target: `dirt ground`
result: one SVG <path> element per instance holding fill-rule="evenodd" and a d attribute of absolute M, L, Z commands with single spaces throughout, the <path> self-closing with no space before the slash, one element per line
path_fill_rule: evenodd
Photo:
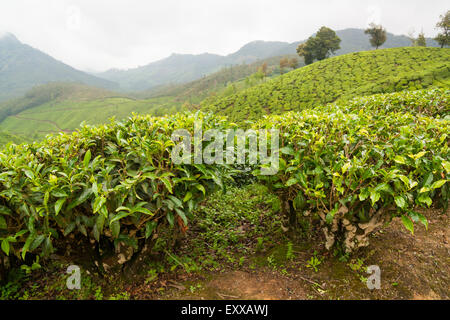
<path fill-rule="evenodd" d="M 450 299 L 450 246 L 449 211 L 445 214 L 431 210 L 426 213 L 429 223 L 428 231 L 423 225 L 415 223 L 415 235 L 405 229 L 400 219 L 394 219 L 391 224 L 381 229 L 372 236 L 369 247 L 363 249 L 346 261 L 341 261 L 323 248 L 323 239 L 311 239 L 293 246 L 291 259 L 286 259 L 286 242 L 248 258 L 247 263 L 227 265 L 225 262 L 218 271 L 200 271 L 188 273 L 181 269 L 163 273 L 151 281 L 146 281 L 146 275 L 126 279 L 116 276 L 101 280 L 93 278 L 82 285 L 92 288 L 84 294 L 69 293 L 61 276 L 65 273 L 65 269 L 56 270 L 52 273 L 38 274 L 23 287 L 20 294 L 28 299 L 107 299 L 111 297 L 112 292 L 120 292 L 123 299 L 147 299 L 158 300 L 162 299 L 255 300 L 288 300 L 321 299 L 329 300 L 366 299 L 425 300 Z M 381 289 L 368 290 L 366 266 L 379 265 L 381 272 Z M 98 290 L 98 285 L 103 287 L 102 295 L 91 293 Z M 318 261 L 314 268 L 310 262 L 314 256 Z"/>
<path fill-rule="evenodd" d="M 253 269 L 245 268 L 238 270 L 226 270 L 220 273 L 207 273 L 199 275 L 183 275 L 176 278 L 168 278 L 159 283 L 160 289 L 158 294 L 152 294 L 140 285 L 130 287 L 131 291 L 136 293 L 135 298 L 166 299 L 250 299 L 263 300 L 280 299 L 284 300 L 301 299 L 418 299 L 450 299 L 450 235 L 448 213 L 443 215 L 437 212 L 426 212 L 429 219 L 428 232 L 423 225 L 415 224 L 415 236 L 406 230 L 399 219 L 395 219 L 390 225 L 374 234 L 369 247 L 362 250 L 349 261 L 343 262 L 326 254 L 316 272 L 311 268 L 305 267 L 312 250 L 324 252 L 320 245 L 305 251 L 295 251 L 295 259 L 285 265 L 276 267 L 262 266 Z M 378 265 L 381 270 L 381 289 L 368 290 L 366 282 L 367 273 L 365 267 L 370 265 Z"/>

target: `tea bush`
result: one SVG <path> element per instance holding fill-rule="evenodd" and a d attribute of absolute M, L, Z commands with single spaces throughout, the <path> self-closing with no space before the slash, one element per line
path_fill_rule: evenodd
<path fill-rule="evenodd" d="M 134 116 L 123 122 L 114 122 L 96 127 L 85 126 L 71 135 L 63 134 L 51 136 L 42 142 L 22 145 L 10 145 L 0 153 L 0 235 L 1 249 L 0 258 L 5 262 L 7 256 L 13 255 L 25 259 L 28 252 L 47 256 L 54 251 L 56 240 L 74 235 L 98 242 L 102 240 L 112 243 L 117 247 L 123 245 L 135 252 L 141 249 L 148 239 L 156 237 L 160 227 L 173 227 L 175 232 L 184 231 L 197 203 L 222 184 L 227 168 L 219 165 L 175 165 L 169 155 L 174 144 L 171 140 L 171 134 L 177 127 L 193 131 L 195 118 L 202 118 L 204 130 L 211 128 L 224 129 L 229 125 L 222 118 L 200 114 L 194 115 L 178 114 L 170 117 L 156 118 L 148 116 Z"/>
<path fill-rule="evenodd" d="M 407 112 L 434 117 L 439 117 L 443 118 L 450 115 L 450 90 L 439 88 L 435 89 L 408 91 L 385 94 L 378 94 L 370 96 L 360 97 L 355 98 L 345 103 L 338 103 L 341 109 L 346 112 L 357 112 L 361 110 L 368 112 L 379 114 L 393 112 Z M 332 107 L 337 104 L 332 104 L 331 109 Z M 321 108 L 323 110 L 328 108 Z"/>
<path fill-rule="evenodd" d="M 413 210 L 417 206 L 430 207 L 435 200 L 446 209 L 449 200 L 450 156 L 448 132 L 450 121 L 422 116 L 417 116 L 403 112 L 393 112 L 382 114 L 366 112 L 362 109 L 356 113 L 344 113 L 339 107 L 335 106 L 327 111 L 319 110 L 307 110 L 279 115 L 269 116 L 255 124 L 254 128 L 278 128 L 280 132 L 280 167 L 276 176 L 260 176 L 279 196 L 283 204 L 283 209 L 293 225 L 297 221 L 297 211 L 309 216 L 319 217 L 326 237 L 326 248 L 330 249 L 334 244 L 342 245 L 346 253 L 368 244 L 368 235 L 384 222 L 395 216 L 400 216 L 406 228 L 413 232 L 413 222 L 421 222 L 427 226 L 427 218 Z"/>
<path fill-rule="evenodd" d="M 34 255 L 47 256 L 55 251 L 55 244 L 81 239 L 89 243 L 114 245 L 122 257 L 122 263 L 162 235 L 173 234 L 174 239 L 184 233 L 198 203 L 234 175 L 238 186 L 246 182 L 248 172 L 237 174 L 229 166 L 213 164 L 207 165 L 174 164 L 170 156 L 174 144 L 170 136 L 175 129 L 186 129 L 193 133 L 195 119 L 202 118 L 203 130 L 214 128 L 222 132 L 235 126 L 224 118 L 210 114 L 196 113 L 155 118 L 148 116 L 134 116 L 125 121 L 95 127 L 86 125 L 71 135 L 63 134 L 30 144 L 9 145 L 0 152 L 0 269 L 12 256 L 21 259 Z M 429 207 L 434 203 L 447 208 L 449 197 L 450 154 L 449 147 L 448 90 L 433 90 L 387 94 L 354 99 L 348 103 L 332 104 L 301 111 L 269 116 L 251 125 L 255 129 L 280 128 L 280 169 L 275 176 L 261 176 L 257 169 L 254 174 L 268 185 L 280 198 L 283 210 L 292 224 L 296 224 L 298 213 L 320 219 L 328 250 L 335 246 L 349 252 L 368 244 L 368 235 L 384 222 L 400 215 L 406 229 L 414 232 L 413 222 L 420 222 L 427 226 L 427 218 L 413 210 L 417 206 Z"/>

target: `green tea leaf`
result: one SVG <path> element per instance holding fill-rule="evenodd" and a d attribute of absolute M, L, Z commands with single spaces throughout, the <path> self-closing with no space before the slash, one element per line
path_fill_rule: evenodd
<path fill-rule="evenodd" d="M 26 253 L 27 253 L 31 245 L 34 240 L 36 235 L 35 233 L 31 233 L 28 237 L 23 247 L 22 248 L 21 256 L 24 261 L 25 259 Z"/>
<path fill-rule="evenodd" d="M 153 221 L 148 221 L 146 224 L 146 229 L 145 236 L 147 240 L 151 235 L 157 226 L 157 222 Z"/>
<path fill-rule="evenodd" d="M 41 245 L 44 240 L 46 236 L 42 234 L 40 235 L 39 235 L 35 238 L 30 246 L 30 251 L 33 251 Z"/>
<path fill-rule="evenodd" d="M 446 180 L 441 180 L 434 182 L 431 187 L 431 189 L 434 189 L 432 190 L 440 188 L 448 181 Z"/>
<path fill-rule="evenodd" d="M 405 209 L 406 203 L 406 202 L 403 196 L 396 196 L 395 198 L 395 202 L 398 207 L 403 209 L 404 207 Z"/>
<path fill-rule="evenodd" d="M 1 247 L 4 253 L 8 256 L 9 256 L 10 247 L 9 243 L 7 239 L 3 239 L 5 240 L 2 240 Z"/>
<path fill-rule="evenodd" d="M 110 221 L 110 225 L 112 225 L 114 222 L 119 221 L 119 220 L 128 216 L 132 213 L 131 212 L 125 211 L 121 211 L 121 212 L 113 217 Z"/>
<path fill-rule="evenodd" d="M 291 178 L 286 182 L 286 186 L 289 187 L 293 185 L 298 183 L 298 180 L 295 178 Z"/>
<path fill-rule="evenodd" d="M 55 204 L 55 215 L 59 215 L 58 214 L 60 211 L 63 205 L 66 200 L 64 197 L 63 199 L 59 199 Z"/>
<path fill-rule="evenodd" d="M 5 218 L 2 216 L 0 216 L 0 229 L 7 229 L 7 224 Z"/>
<path fill-rule="evenodd" d="M 115 221 L 112 223 L 110 223 L 110 229 L 114 238 L 117 238 L 119 236 L 120 232 L 120 225 L 119 221 Z"/>
<path fill-rule="evenodd" d="M 85 154 L 83 162 L 84 163 L 84 167 L 87 168 L 90 162 L 91 158 L 91 152 L 89 149 Z"/>
<path fill-rule="evenodd" d="M 184 223 L 184 225 L 187 225 L 188 224 L 186 216 L 184 212 L 184 211 L 181 210 L 177 208 L 175 209 L 178 215 L 180 216 Z"/>
<path fill-rule="evenodd" d="M 169 192 L 169 193 L 173 193 L 172 189 L 172 185 L 169 179 L 164 177 L 165 178 L 160 178 L 160 179 L 164 184 Z"/>
<path fill-rule="evenodd" d="M 410 231 L 413 235 L 414 233 L 414 228 L 413 223 L 410 219 L 410 218 L 404 215 L 401 217 L 402 221 L 402 222 L 406 229 Z"/>
<path fill-rule="evenodd" d="M 370 191 L 370 198 L 373 206 L 376 202 L 378 202 L 381 196 L 380 193 L 374 190 Z"/>
<path fill-rule="evenodd" d="M 174 218 L 173 213 L 174 212 L 170 211 L 166 214 L 168 215 L 166 216 L 168 221 L 171 227 L 172 226 L 173 228 L 174 224 Z"/>
<path fill-rule="evenodd" d="M 188 202 L 192 197 L 192 193 L 189 191 L 188 191 L 185 196 L 183 200 L 183 202 Z"/>
<path fill-rule="evenodd" d="M 102 207 L 106 202 L 106 198 L 103 196 L 99 196 L 101 197 L 97 197 L 93 205 L 93 213 L 97 213 Z"/>

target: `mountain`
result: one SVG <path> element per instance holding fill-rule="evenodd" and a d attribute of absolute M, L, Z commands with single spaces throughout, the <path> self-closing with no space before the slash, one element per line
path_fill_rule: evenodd
<path fill-rule="evenodd" d="M 201 55 L 183 54 L 174 54 L 167 58 L 136 68 L 125 70 L 119 70 L 115 69 L 96 74 L 99 77 L 119 83 L 122 90 L 131 91 L 138 91 L 147 90 L 158 86 L 170 84 L 181 84 L 195 80 L 219 70 L 225 66 L 254 63 L 259 60 L 271 57 L 296 54 L 297 46 L 306 40 L 291 43 L 276 41 L 254 41 L 247 44 L 234 53 L 224 56 L 206 53 Z M 336 32 L 341 39 L 341 49 L 336 52 L 336 56 L 353 52 L 371 50 L 369 40 L 363 29 L 357 29 L 352 28 L 341 30 Z M 380 48 L 389 48 L 410 46 L 411 42 L 408 37 L 400 35 L 401 36 L 388 33 L 386 43 Z M 438 45 L 433 39 L 427 39 L 427 46 L 438 47 Z"/>
<path fill-rule="evenodd" d="M 141 67 L 125 70 L 112 69 L 105 72 L 96 74 L 99 77 L 119 83 L 122 89 L 126 91 L 141 91 L 150 89 L 158 86 L 170 84 L 180 84 L 190 82 L 217 71 L 226 66 L 242 64 L 249 64 L 261 59 L 276 56 L 275 53 L 285 47 L 287 43 L 280 42 L 254 41 L 244 46 L 236 52 L 227 56 L 206 53 L 198 55 L 186 54 L 173 54 L 167 58 L 151 63 Z"/>
<path fill-rule="evenodd" d="M 431 87 L 443 87 L 448 88 L 450 84 L 450 49 L 415 47 L 403 47 L 351 53 L 323 60 L 274 78 L 266 82 L 228 96 L 206 99 L 201 105 L 202 110 L 228 116 L 230 120 L 237 122 L 249 119 L 257 119 L 266 114 L 280 114 L 284 112 L 293 110 L 297 111 L 341 100 L 347 100 L 354 97 L 382 93 L 387 93 L 405 90 L 416 90 Z"/>
<path fill-rule="evenodd" d="M 232 65 L 245 63 L 246 64 L 252 63 L 258 60 L 264 59 L 275 56 L 295 53 L 296 52 L 286 52 L 286 46 L 289 44 L 285 42 L 265 41 L 258 40 L 249 43 L 245 45 L 236 52 L 226 56 L 224 60 L 226 64 L 232 64 Z"/>
<path fill-rule="evenodd" d="M 105 79 L 102 79 L 75 69 L 26 44 L 21 43 L 14 35 L 8 33 L 0 38 L 0 101 L 6 100 L 12 98 L 22 95 L 34 86 L 54 81 L 75 82 L 108 89 L 112 89 L 117 88 L 117 84 Z"/>
<path fill-rule="evenodd" d="M 130 91 L 140 91 L 163 84 L 174 83 L 182 83 L 194 80 L 204 75 L 218 70 L 222 66 L 223 57 L 219 55 L 209 54 L 205 53 L 200 55 L 184 54 L 172 54 L 170 57 L 154 62 L 142 67 L 126 70 L 121 70 L 113 69 L 97 75 L 97 76 L 120 83 L 122 89 Z"/>

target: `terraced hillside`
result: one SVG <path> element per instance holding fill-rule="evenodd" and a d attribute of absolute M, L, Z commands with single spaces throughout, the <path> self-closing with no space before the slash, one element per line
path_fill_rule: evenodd
<path fill-rule="evenodd" d="M 246 119 L 256 119 L 265 114 L 280 114 L 287 111 L 304 109 L 340 100 L 348 100 L 354 97 L 374 94 L 407 90 L 414 90 L 431 87 L 448 87 L 450 83 L 450 49 L 410 47 L 368 51 L 349 54 L 324 60 L 296 70 L 261 84 L 224 98 L 205 101 L 200 105 L 201 109 L 229 116 L 232 121 L 239 121 Z"/>
<path fill-rule="evenodd" d="M 17 135 L 31 139 L 39 139 L 50 133 L 69 132 L 79 127 L 82 122 L 89 124 L 99 124 L 107 122 L 109 118 L 115 117 L 121 119 L 130 116 L 133 112 L 160 115 L 167 112 L 171 113 L 175 111 L 174 105 L 182 105 L 178 103 L 174 103 L 171 98 L 158 98 L 138 100 L 109 91 L 74 83 L 53 83 L 45 85 L 37 86 L 28 92 L 24 97 L 5 102 L 0 105 L 0 129 L 12 135 Z M 11 139 L 16 143 L 22 140 Z M 6 135 L 4 141 L 7 142 Z"/>
<path fill-rule="evenodd" d="M 293 59 L 294 55 L 268 58 L 248 65 L 242 65 L 225 68 L 213 74 L 187 84 L 167 86 L 144 92 L 127 95 L 75 83 L 54 83 L 38 86 L 30 90 L 24 97 L 0 103 L 0 128 L 9 132 L 26 136 L 33 139 L 39 139 L 50 133 L 61 132 L 69 132 L 77 128 L 84 121 L 89 124 L 99 124 L 108 122 L 108 118 L 115 117 L 121 119 L 131 116 L 133 112 L 158 116 L 173 113 L 179 111 L 185 103 L 199 103 L 208 97 L 222 96 L 223 97 L 263 82 L 280 74 L 279 62 L 281 58 L 286 57 Z M 260 78 L 255 74 L 264 63 L 267 67 L 266 77 Z"/>
<path fill-rule="evenodd" d="M 95 99 L 108 97 L 119 96 L 118 94 L 107 90 L 78 83 L 68 82 L 51 82 L 51 83 L 36 86 L 31 89 L 22 97 L 9 100 L 5 102 L 0 102 L 0 122 L 4 120 L 7 116 L 15 115 L 21 112 L 50 102 L 55 103 L 68 100 L 76 102 L 80 102 Z"/>
<path fill-rule="evenodd" d="M 89 124 L 101 124 L 107 122 L 109 118 L 123 119 L 129 116 L 134 112 L 144 114 L 162 115 L 164 113 L 171 113 L 172 107 L 176 112 L 173 102 L 170 98 L 156 98 L 145 100 L 136 100 L 124 97 L 111 97 L 86 101 L 82 103 L 75 101 L 68 100 L 60 102 L 50 102 L 9 117 L 4 120 L 1 124 L 1 129 L 14 134 L 18 134 L 37 139 L 39 139 L 50 133 L 62 132 L 70 132 L 78 128 L 82 122 Z M 181 104 L 177 105 L 181 108 Z"/>
<path fill-rule="evenodd" d="M 431 87 L 449 87 L 450 63 L 450 50 L 435 48 L 397 48 L 348 54 L 328 59 L 290 72 L 281 76 L 277 76 L 276 61 L 268 61 L 268 76 L 264 79 L 246 75 L 259 69 L 260 63 L 243 67 L 234 67 L 185 85 L 162 88 L 150 98 L 122 96 L 112 92 L 81 85 L 56 83 L 35 88 L 22 98 L 0 105 L 0 129 L 11 134 L 35 139 L 39 139 L 50 133 L 74 131 L 83 122 L 90 124 L 100 124 L 108 122 L 109 118 L 123 119 L 129 117 L 133 112 L 157 116 L 174 113 L 188 107 L 197 108 L 228 116 L 233 121 L 258 118 L 265 114 L 279 114 L 287 111 L 304 109 L 336 101 L 349 100 L 355 97 L 379 93 L 421 89 Z"/>
<path fill-rule="evenodd" d="M 14 135 L 11 134 L 7 132 L 0 131 L 0 146 L 2 146 L 7 144 L 10 142 L 16 144 L 23 143 L 21 142 L 26 142 L 27 139 Z"/>

